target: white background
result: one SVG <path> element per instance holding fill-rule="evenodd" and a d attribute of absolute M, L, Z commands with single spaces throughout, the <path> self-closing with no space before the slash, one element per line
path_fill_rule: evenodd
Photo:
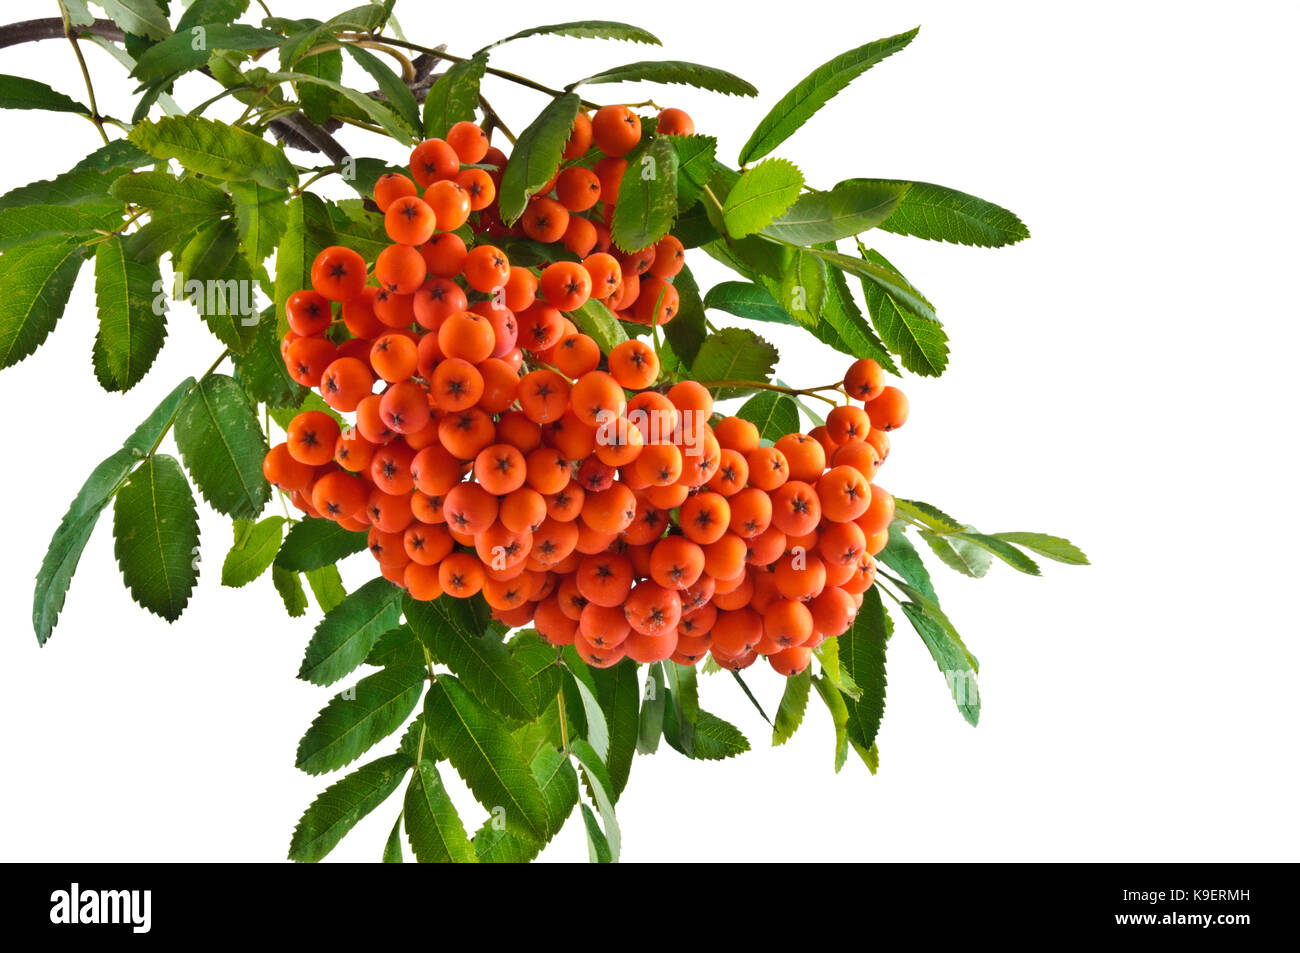
<path fill-rule="evenodd" d="M 913 46 L 861 77 L 779 150 L 822 187 L 856 174 L 938 181 L 1008 205 L 1030 225 L 1033 240 L 1002 250 L 961 248 L 880 234 L 877 246 L 935 302 L 952 338 L 952 369 L 939 381 L 908 379 L 913 411 L 880 482 L 892 492 L 933 502 L 988 531 L 1037 529 L 1069 536 L 1093 557 L 1090 569 L 1048 564 L 1038 580 L 998 566 L 980 582 L 934 567 L 945 606 L 982 662 L 983 722 L 974 730 L 961 721 L 923 644 L 905 625 L 892 638 L 880 774 L 872 778 L 855 757 L 835 776 L 830 719 L 815 698 L 800 734 L 780 749 L 727 676 L 702 677 L 702 704 L 745 729 L 757 750 L 727 763 L 691 763 L 669 750 L 637 760 L 619 811 L 627 860 L 810 859 L 1297 859 L 1296 686 L 1294 441 L 1296 321 L 1295 9 L 1287 5 L 1090 4 L 1085 13 L 1048 4 L 822 3 L 753 8 L 711 3 L 437 5 L 402 1 L 397 10 L 408 36 L 462 53 L 530 24 L 607 15 L 636 21 L 664 38 L 663 50 L 597 41 L 537 38 L 500 49 L 496 64 L 558 85 L 603 67 L 645 58 L 679 58 L 725 66 L 760 86 L 757 102 L 675 88 L 592 88 L 597 100 L 654 98 L 687 108 L 730 161 L 768 108 L 810 69 L 851 46 L 923 24 Z M 288 621 L 267 578 L 237 592 L 218 585 L 229 522 L 205 509 L 203 575 L 188 612 L 172 627 L 135 607 L 120 584 L 106 517 L 87 549 L 53 640 L 39 650 L 29 624 L 31 585 L 47 540 L 85 476 L 180 378 L 208 366 L 215 346 L 192 313 L 173 311 L 167 345 L 147 380 L 128 395 L 104 395 L 89 373 L 94 291 L 87 267 L 60 326 L 35 356 L 0 374 L 11 439 L 0 479 L 7 518 L 2 566 L 0 858 L 53 860 L 280 860 L 299 813 L 328 782 L 293 769 L 295 744 L 329 693 L 293 678 L 318 612 Z M 0 191 L 63 171 L 98 143 L 92 128 L 73 117 L 7 111 Z M 84 91 L 66 42 L 0 50 L 0 72 L 32 75 L 79 99 Z M 799 336 L 762 327 L 784 352 L 778 373 L 793 383 L 823 383 L 847 362 Z M 399 805 L 394 798 L 348 836 L 330 859 L 377 860 Z M 103 51 L 87 48 L 106 112 L 129 116 L 129 85 Z M 538 96 L 497 81 L 485 88 L 517 131 L 543 103 Z M 581 826 L 572 820 L 543 857 L 585 860 Z M 277 15 L 325 15 L 348 4 L 270 0 Z M 749 680 L 771 712 L 781 681 L 760 664 Z M 353 148 L 401 161 L 401 150 L 361 133 Z M 192 105 L 212 92 L 199 76 L 177 94 Z M 696 269 L 705 287 L 726 276 L 706 259 Z M 347 577 L 358 584 L 371 569 L 359 560 Z M 471 825 L 481 815 L 456 788 Z"/>

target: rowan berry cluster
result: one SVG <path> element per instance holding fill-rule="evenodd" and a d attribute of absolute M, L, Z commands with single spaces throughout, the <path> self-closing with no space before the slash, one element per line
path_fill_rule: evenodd
<path fill-rule="evenodd" d="M 683 265 L 683 245 L 670 235 L 651 248 L 624 254 L 611 245 L 609 226 L 628 152 L 642 140 L 641 120 L 625 106 L 610 106 L 577 118 L 560 172 L 531 201 L 515 227 L 503 225 L 494 200 L 507 159 L 472 122 L 414 148 L 408 175 L 386 174 L 373 191 L 392 243 L 369 265 L 357 251 L 335 245 L 320 252 L 311 271 L 312 287 L 289 297 L 282 353 L 291 376 L 355 422 L 345 425 L 320 410 L 299 413 L 265 459 L 264 473 L 303 513 L 363 532 L 384 576 L 421 600 L 482 595 L 498 620 L 510 627 L 531 625 L 554 645 L 573 644 L 587 663 L 604 668 L 624 658 L 696 664 L 710 652 L 721 667 L 741 670 L 762 654 L 783 675 L 803 671 L 816 644 L 847 629 L 875 577 L 874 555 L 886 545 L 894 499 L 871 481 L 889 453 L 889 432 L 907 421 L 907 400 L 872 360 L 857 360 L 843 379 L 848 402 L 831 410 L 824 426 L 766 443 L 753 422 L 715 415 L 710 390 L 693 380 L 665 381 L 655 348 L 635 337 L 605 352 L 566 315 L 595 297 L 628 322 L 663 325 L 678 311 L 672 280 Z M 538 269 L 513 265 L 495 242 L 511 235 L 563 246 L 580 261 L 559 260 Z M 680 110 L 666 109 L 657 117 L 657 135 L 690 134 L 694 123 Z"/>

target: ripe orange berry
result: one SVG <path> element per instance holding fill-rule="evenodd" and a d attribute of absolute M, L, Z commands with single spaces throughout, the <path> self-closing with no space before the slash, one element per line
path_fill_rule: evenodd
<path fill-rule="evenodd" d="M 562 238 L 562 243 L 566 249 L 580 258 L 589 255 L 599 240 L 599 234 L 595 225 L 588 219 L 573 215 L 570 219 Z"/>
<path fill-rule="evenodd" d="M 312 466 L 323 466 L 331 461 L 340 429 L 336 420 L 327 413 L 316 411 L 305 411 L 295 416 L 286 431 L 286 440 L 288 452 L 292 458 L 300 463 Z"/>
<path fill-rule="evenodd" d="M 773 601 L 763 613 L 764 637 L 782 649 L 803 644 L 811 636 L 814 624 L 814 618 L 808 607 L 802 603 L 782 598 Z"/>
<path fill-rule="evenodd" d="M 411 245 L 395 244 L 386 248 L 378 255 L 375 265 L 375 275 L 381 286 L 396 295 L 411 295 L 421 286 L 427 274 L 427 267 L 424 257 Z"/>
<path fill-rule="evenodd" d="M 728 499 L 731 516 L 728 524 L 730 531 L 745 539 L 751 539 L 766 531 L 772 522 L 773 510 L 772 500 L 768 493 L 759 488 L 751 486 Z"/>
<path fill-rule="evenodd" d="M 478 403 L 481 408 L 491 414 L 501 413 L 509 409 L 515 402 L 519 381 L 518 373 L 504 360 L 497 358 L 490 358 L 478 364 L 477 369 L 483 382 L 482 393 Z"/>
<path fill-rule="evenodd" d="M 412 381 L 406 380 L 395 383 L 383 394 L 380 404 L 380 414 L 385 424 L 394 431 L 401 434 L 415 433 L 423 429 L 429 423 L 430 411 L 426 392 L 420 385 Z"/>
<path fill-rule="evenodd" d="M 410 468 L 415 453 L 402 441 L 395 441 L 375 450 L 368 473 L 374 484 L 385 492 L 396 495 L 410 493 L 414 486 Z"/>
<path fill-rule="evenodd" d="M 367 472 L 376 446 L 362 436 L 356 427 L 349 426 L 342 429 L 336 441 L 333 460 L 342 468 L 355 473 Z"/>
<path fill-rule="evenodd" d="M 763 636 L 762 618 L 752 609 L 746 607 L 720 612 L 710 632 L 711 642 L 715 650 L 719 650 L 731 657 L 741 656 L 753 649 Z"/>
<path fill-rule="evenodd" d="M 600 300 L 605 300 L 617 290 L 622 280 L 621 266 L 613 256 L 603 252 L 597 252 L 583 259 L 583 265 L 591 278 L 592 286 L 591 296 Z"/>
<path fill-rule="evenodd" d="M 622 387 L 610 374 L 596 370 L 585 374 L 575 382 L 570 392 L 570 403 L 575 416 L 585 424 L 595 427 L 610 419 L 620 417 L 626 409 L 626 400 Z"/>
<path fill-rule="evenodd" d="M 307 491 L 311 485 L 315 474 L 314 466 L 300 461 L 293 455 L 287 443 L 281 443 L 271 448 L 263 462 L 263 473 L 268 482 L 287 493 Z"/>
<path fill-rule="evenodd" d="M 624 613 L 632 629 L 644 635 L 656 636 L 663 635 L 675 629 L 681 617 L 681 601 L 677 592 L 663 587 L 650 580 L 643 580 L 636 585 L 624 604 Z"/>
<path fill-rule="evenodd" d="M 531 487 L 544 495 L 558 494 L 568 486 L 571 480 L 568 463 L 560 452 L 551 447 L 539 447 L 526 454 L 526 482 Z"/>
<path fill-rule="evenodd" d="M 378 178 L 375 185 L 373 196 L 375 202 L 381 212 L 386 212 L 393 202 L 401 198 L 412 197 L 418 195 L 418 190 L 414 182 L 406 176 L 399 173 L 385 173 Z"/>
<path fill-rule="evenodd" d="M 775 671 L 787 677 L 797 675 L 806 669 L 812 658 L 811 649 L 803 645 L 790 647 L 768 656 L 768 662 Z"/>
<path fill-rule="evenodd" d="M 654 259 L 648 270 L 649 274 L 662 279 L 672 278 L 680 273 L 685 264 L 685 253 L 683 243 L 673 235 L 667 235 L 654 246 Z"/>
<path fill-rule="evenodd" d="M 891 443 L 888 434 L 883 430 L 877 429 L 873 427 L 866 440 L 877 453 L 879 462 L 878 466 L 883 464 L 889 455 Z"/>
<path fill-rule="evenodd" d="M 828 414 L 826 420 L 826 434 L 837 446 L 852 441 L 864 441 L 872 428 L 868 415 L 864 409 L 855 405 L 844 405 L 833 408 Z"/>
<path fill-rule="evenodd" d="M 580 263 L 562 261 L 550 264 L 543 271 L 540 280 L 540 289 L 542 294 L 553 307 L 561 311 L 573 311 L 585 304 L 591 294 L 592 284 L 590 275 Z"/>
<path fill-rule="evenodd" d="M 471 211 L 481 211 L 491 206 L 496 196 L 496 186 L 490 174 L 485 170 L 477 168 L 469 168 L 461 171 L 454 180 L 468 195 Z"/>
<path fill-rule="evenodd" d="M 893 520 L 895 509 L 894 499 L 889 492 L 874 484 L 870 488 L 870 504 L 856 521 L 863 531 L 868 535 L 887 529 Z"/>
<path fill-rule="evenodd" d="M 789 479 L 810 482 L 816 481 L 825 469 L 826 465 L 825 452 L 819 443 L 809 435 L 801 433 L 786 434 L 776 441 L 775 448 L 783 454 L 786 460 Z"/>
<path fill-rule="evenodd" d="M 835 523 L 844 523 L 856 519 L 867 511 L 873 496 L 867 476 L 855 468 L 841 465 L 828 470 L 817 480 L 817 493 L 820 498 L 825 518 Z"/>
<path fill-rule="evenodd" d="M 383 423 L 380 412 L 381 395 L 373 394 L 359 402 L 356 411 L 356 428 L 366 440 L 373 444 L 380 445 L 385 444 L 397 435 Z"/>
<path fill-rule="evenodd" d="M 718 468 L 707 484 L 709 488 L 725 497 L 730 497 L 741 491 L 748 483 L 748 466 L 744 456 L 734 449 L 724 449 L 720 451 Z"/>
<path fill-rule="evenodd" d="M 374 380 L 369 367 L 360 360 L 350 357 L 342 357 L 331 363 L 323 372 L 320 385 L 322 397 L 334 409 L 344 413 L 354 411 L 361 400 L 370 395 Z"/>
<path fill-rule="evenodd" d="M 656 128 L 656 135 L 668 136 L 673 135 L 694 135 L 695 127 L 693 120 L 688 113 L 680 109 L 670 107 L 663 110 L 659 113 Z"/>
<path fill-rule="evenodd" d="M 446 141 L 456 153 L 462 164 L 475 164 L 481 162 L 487 153 L 489 146 L 489 140 L 483 129 L 473 122 L 461 121 L 452 126 L 446 136 Z"/>
<path fill-rule="evenodd" d="M 448 451 L 461 460 L 471 460 L 482 450 L 494 441 L 495 429 L 489 416 L 480 407 L 472 407 L 465 410 L 443 414 L 438 421 L 438 440 Z"/>
<path fill-rule="evenodd" d="M 657 443 L 645 445 L 634 463 L 634 473 L 646 486 L 666 486 L 677 483 L 681 475 L 684 462 L 680 448 L 670 443 Z"/>
<path fill-rule="evenodd" d="M 608 155 L 596 163 L 593 170 L 599 179 L 601 188 L 601 200 L 607 208 L 615 205 L 618 201 L 622 178 L 628 167 L 627 160 L 617 156 Z"/>
<path fill-rule="evenodd" d="M 508 276 L 504 286 L 504 305 L 515 313 L 526 310 L 533 304 L 538 290 L 538 281 L 531 271 L 525 268 L 512 266 L 509 270 Z"/>
<path fill-rule="evenodd" d="M 373 300 L 372 306 L 375 316 L 386 329 L 406 329 L 414 320 L 413 295 L 403 294 L 381 287 Z"/>
<path fill-rule="evenodd" d="M 572 159 L 584 155 L 590 147 L 592 140 L 592 123 L 590 117 L 585 113 L 581 112 L 576 116 L 573 128 L 564 148 L 563 155 L 564 159 Z"/>
<path fill-rule="evenodd" d="M 601 187 L 599 177 L 592 170 L 579 166 L 571 166 L 560 173 L 557 179 L 556 194 L 559 201 L 569 212 L 581 212 L 590 209 L 601 199 Z"/>
<path fill-rule="evenodd" d="M 832 637 L 843 634 L 852 623 L 857 611 L 857 607 L 851 595 L 840 588 L 828 586 L 815 598 L 809 604 L 815 628 L 825 636 Z"/>
<path fill-rule="evenodd" d="M 469 309 L 468 300 L 464 290 L 459 285 L 447 278 L 436 278 L 427 281 L 412 297 L 412 314 L 421 327 L 431 330 L 437 330 L 448 315 Z M 426 335 L 422 340 L 436 341 L 436 335 Z"/>
<path fill-rule="evenodd" d="M 868 481 L 874 478 L 881 462 L 878 454 L 872 445 L 863 440 L 852 440 L 835 448 L 830 457 L 829 463 L 832 467 L 841 466 L 850 466 L 867 477 Z"/>
<path fill-rule="evenodd" d="M 789 479 L 789 465 L 783 452 L 773 445 L 772 447 L 760 447 L 746 454 L 746 460 L 749 470 L 749 481 L 751 486 L 766 491 L 773 491 Z"/>
<path fill-rule="evenodd" d="M 329 328 L 333 315 L 332 308 L 329 300 L 316 291 L 300 290 L 290 295 L 286 303 L 286 314 L 289 327 L 296 335 L 309 336 L 322 334 Z"/>
<path fill-rule="evenodd" d="M 323 476 L 314 483 L 311 493 L 312 504 L 322 516 L 335 520 L 351 517 L 365 510 L 368 495 L 366 485 L 354 475 L 343 471 L 334 471 Z"/>
<path fill-rule="evenodd" d="M 900 389 L 892 386 L 885 386 L 879 395 L 866 403 L 865 408 L 874 429 L 889 432 L 902 426 L 907 422 L 909 408 L 906 396 Z M 882 459 L 888 454 L 882 453 Z"/>
<path fill-rule="evenodd" d="M 520 485 L 503 496 L 499 504 L 499 519 L 504 526 L 516 533 L 535 533 L 543 524 L 547 516 L 546 498 L 532 488 Z M 526 476 L 526 465 L 521 453 L 519 460 L 519 468 Z"/>
<path fill-rule="evenodd" d="M 468 192 L 454 180 L 443 180 L 432 183 L 424 192 L 423 200 L 431 208 L 436 219 L 438 228 L 445 232 L 457 229 L 467 221 L 471 210 L 471 198 Z"/>
<path fill-rule="evenodd" d="M 788 599 L 801 600 L 815 597 L 825 586 L 825 569 L 820 557 L 813 553 L 792 553 L 784 556 L 776 561 L 774 574 L 778 591 Z"/>
<path fill-rule="evenodd" d="M 314 260 L 311 270 L 311 280 L 313 288 L 330 300 L 344 302 L 351 300 L 360 294 L 365 285 L 367 276 L 365 263 L 360 254 L 353 250 L 340 246 L 330 246 L 321 251 Z"/>
<path fill-rule="evenodd" d="M 370 353 L 370 362 L 376 373 L 386 381 L 393 382 L 408 380 L 415 374 L 418 362 L 418 351 L 416 343 L 408 336 L 398 333 L 388 333 L 374 340 Z"/>
<path fill-rule="evenodd" d="M 435 138 L 426 140 L 415 147 L 411 154 L 410 165 L 416 184 L 421 188 L 426 188 L 436 181 L 453 178 L 460 170 L 460 158 L 454 149 L 444 140 Z"/>
<path fill-rule="evenodd" d="M 285 355 L 286 368 L 291 376 L 301 385 L 313 388 L 318 387 L 325 370 L 338 356 L 338 349 L 329 340 L 319 337 L 304 337 L 293 341 L 289 346 Z"/>
<path fill-rule="evenodd" d="M 491 293 L 505 284 L 510 274 L 510 265 L 507 256 L 499 249 L 491 245 L 478 245 L 469 251 L 464 266 L 464 275 L 467 282 L 473 290 L 485 293 Z"/>
<path fill-rule="evenodd" d="M 478 593 L 482 589 L 485 577 L 482 563 L 473 555 L 466 553 L 453 552 L 443 559 L 439 566 L 439 582 L 445 593 L 457 598 L 468 598 Z"/>
<path fill-rule="evenodd" d="M 639 293 L 632 307 L 635 319 L 640 323 L 648 325 L 659 325 L 668 324 L 677 313 L 679 308 L 679 293 L 675 287 L 662 279 L 651 275 L 641 278 Z"/>
<path fill-rule="evenodd" d="M 848 369 L 843 380 L 844 387 L 849 396 L 863 402 L 867 402 L 879 396 L 885 385 L 883 370 L 877 362 L 867 357 L 854 362 Z"/>
<path fill-rule="evenodd" d="M 600 108 L 592 119 L 592 130 L 594 143 L 607 157 L 623 157 L 641 141 L 641 125 L 639 117 L 624 105 L 611 105 Z"/>
<path fill-rule="evenodd" d="M 380 289 L 374 286 L 366 286 L 359 295 L 343 304 L 341 309 L 344 322 L 348 330 L 355 338 L 368 339 L 383 333 L 385 327 L 374 314 L 373 306 Z"/>
<path fill-rule="evenodd" d="M 641 390 L 649 387 L 657 380 L 660 370 L 660 362 L 652 347 L 642 340 L 633 338 L 618 344 L 609 352 L 608 361 L 610 373 L 622 387 L 632 390 Z"/>
<path fill-rule="evenodd" d="M 857 523 L 850 521 L 829 524 L 822 532 L 817 545 L 818 552 L 828 567 L 852 567 L 858 562 L 866 547 L 865 535 Z"/>
<path fill-rule="evenodd" d="M 455 485 L 444 495 L 443 508 L 449 528 L 474 537 L 484 532 L 496 521 L 499 506 L 497 498 L 477 483 L 463 482 Z"/>
<path fill-rule="evenodd" d="M 772 511 L 772 525 L 791 537 L 803 536 L 813 531 L 821 520 L 822 512 L 820 499 L 813 487 L 805 482 L 797 480 L 790 480 L 771 493 Z"/>
<path fill-rule="evenodd" d="M 397 243 L 414 246 L 429 241 L 441 219 L 426 201 L 414 196 L 397 197 L 385 210 L 385 230 L 391 240 Z"/>
<path fill-rule="evenodd" d="M 705 562 L 704 571 L 715 580 L 731 580 L 744 573 L 748 550 L 745 540 L 733 532 L 724 532 L 716 541 L 704 545 Z"/>
<path fill-rule="evenodd" d="M 563 235 L 569 223 L 569 211 L 556 200 L 541 196 L 531 200 L 520 220 L 520 226 L 526 236 L 536 241 L 549 244 L 559 241 Z"/>
<path fill-rule="evenodd" d="M 523 486 L 526 476 L 526 464 L 523 454 L 516 448 L 508 444 L 497 444 L 485 448 L 476 456 L 474 464 L 474 477 L 484 489 L 498 496 L 504 496 Z"/>
<path fill-rule="evenodd" d="M 678 521 L 682 531 L 689 539 L 701 544 L 711 544 L 722 538 L 728 531 L 732 517 L 731 507 L 726 498 L 717 493 L 703 492 L 692 495 L 684 502 L 679 510 Z"/>
<path fill-rule="evenodd" d="M 569 401 L 570 385 L 566 379 L 557 372 L 545 369 L 540 369 L 529 373 L 521 379 L 518 391 L 518 398 L 521 408 L 528 418 L 539 424 L 552 422 L 559 419 L 564 413 Z"/>
<path fill-rule="evenodd" d="M 596 369 L 600 360 L 600 350 L 594 339 L 585 334 L 566 334 L 559 342 L 555 349 L 554 364 L 560 372 L 571 378 L 577 378 Z"/>
<path fill-rule="evenodd" d="M 664 589 L 685 590 L 694 585 L 704 571 L 704 552 L 698 543 L 680 536 L 668 536 L 655 543 L 650 556 L 650 577 Z"/>
<path fill-rule="evenodd" d="M 420 246 L 419 250 L 425 262 L 428 274 L 435 277 L 446 278 L 453 278 L 461 273 L 468 253 L 465 243 L 459 236 L 451 232 L 440 232 Z"/>
<path fill-rule="evenodd" d="M 590 528 L 600 533 L 616 534 L 622 532 L 630 525 L 636 514 L 636 500 L 631 490 L 621 483 L 615 483 L 604 490 L 587 493 L 581 519 Z"/>

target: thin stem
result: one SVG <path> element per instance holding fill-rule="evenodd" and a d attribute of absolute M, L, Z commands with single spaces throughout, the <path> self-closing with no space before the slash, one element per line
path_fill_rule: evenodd
<path fill-rule="evenodd" d="M 783 386 L 761 381 L 731 380 L 723 380 L 719 381 L 697 381 L 703 386 L 711 388 L 722 387 L 740 387 L 774 391 L 794 396 L 801 396 L 812 397 L 826 402 L 834 406 L 838 405 L 836 401 L 817 392 L 818 390 L 834 389 L 826 387 L 801 389 Z"/>
<path fill-rule="evenodd" d="M 568 753 L 570 743 L 568 735 L 568 730 L 566 708 L 563 688 L 557 694 L 557 702 L 560 725 L 562 748 L 565 753 Z"/>
<path fill-rule="evenodd" d="M 60 2 L 60 10 L 62 17 L 64 32 L 73 49 L 83 77 L 89 101 L 90 114 L 89 118 L 95 126 L 106 146 L 111 141 L 107 134 L 99 111 L 92 81 L 88 68 L 77 39 L 71 30 L 71 26 L 66 8 Z"/>
<path fill-rule="evenodd" d="M 484 96 L 480 93 L 479 100 L 485 114 L 485 131 L 489 136 L 494 128 L 499 129 L 512 146 L 516 144 L 517 138 L 506 125 L 500 116 Z"/>

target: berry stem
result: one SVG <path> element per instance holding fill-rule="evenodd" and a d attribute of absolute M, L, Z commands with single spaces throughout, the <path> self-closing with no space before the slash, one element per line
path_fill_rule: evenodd
<path fill-rule="evenodd" d="M 72 31 L 67 11 L 61 1 L 59 5 L 62 20 L 64 34 L 72 47 L 82 74 L 87 92 L 90 112 L 89 119 L 95 126 L 105 145 L 109 144 L 110 140 L 106 132 L 98 107 L 92 80 L 85 60 L 76 37 Z"/>
<path fill-rule="evenodd" d="M 749 388 L 775 391 L 794 396 L 803 396 L 812 397 L 826 402 L 836 407 L 838 402 L 817 392 L 822 390 L 835 389 L 835 385 L 801 389 L 759 381 L 733 380 L 710 381 L 703 380 L 696 382 L 707 388 L 734 387 Z"/>

